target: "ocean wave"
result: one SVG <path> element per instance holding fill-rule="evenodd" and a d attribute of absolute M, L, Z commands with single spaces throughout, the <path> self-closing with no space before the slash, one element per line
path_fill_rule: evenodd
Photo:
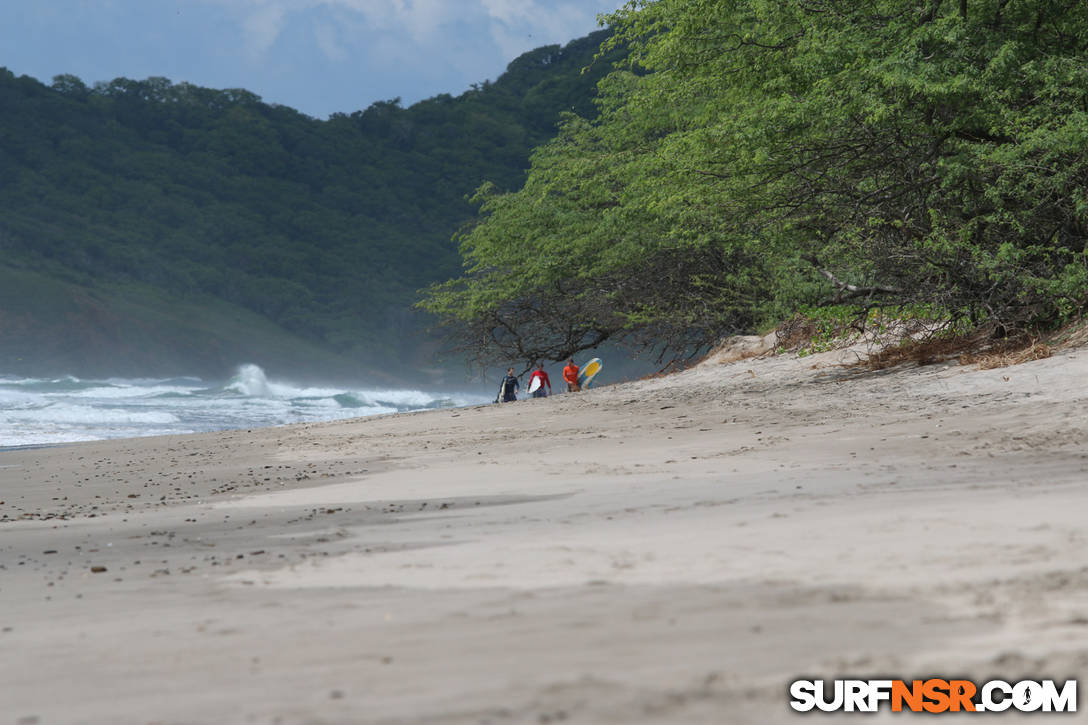
<path fill-rule="evenodd" d="M 114 429 L 105 434 L 100 430 L 91 430 L 75 431 L 64 428 L 40 429 L 4 431 L 0 435 L 0 449 L 36 446 L 51 446 L 70 443 L 89 442 L 112 438 L 124 438 L 195 433 L 195 430 L 171 428 Z"/>
<path fill-rule="evenodd" d="M 228 381 L 220 385 L 193 377 L 127 379 L 110 377 L 91 380 L 68 376 L 58 378 L 0 377 L 0 446 L 41 445 L 104 439 L 199 432 L 338 420 L 405 411 L 459 406 L 485 402 L 482 396 L 437 394 L 417 390 L 370 387 L 302 385 L 270 378 L 259 365 L 248 364 L 240 366 Z"/>
<path fill-rule="evenodd" d="M 102 381 L 85 381 L 72 376 L 66 376 L 55 379 L 35 379 L 5 380 L 1 384 L 7 387 L 29 392 L 44 393 L 54 392 L 61 393 L 67 393 L 104 385 Z"/>
<path fill-rule="evenodd" d="M 94 424 L 105 425 L 128 424 L 167 424 L 179 422 L 178 416 L 166 411 L 140 411 L 104 408 L 90 406 L 63 404 L 50 404 L 45 406 L 7 410 L 0 412 L 0 420 L 7 422 L 47 422 L 57 424 Z"/>
<path fill-rule="evenodd" d="M 192 389 L 161 385 L 151 386 L 117 385 L 92 387 L 69 393 L 72 397 L 85 398 L 112 399 L 121 399 L 132 398 L 136 399 L 158 397 L 169 395 L 185 397 L 192 395 Z"/>

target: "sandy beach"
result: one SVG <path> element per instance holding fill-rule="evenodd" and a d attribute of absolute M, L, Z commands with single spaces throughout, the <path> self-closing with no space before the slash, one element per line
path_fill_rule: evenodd
<path fill-rule="evenodd" d="M 515 403 L 402 414 L 334 423 L 0 452 L 0 724 L 86 723 L 772 723 L 804 720 L 789 709 L 788 683 L 799 678 L 942 676 L 1088 680 L 1088 348 L 1017 366 L 986 371 L 953 363 L 873 372 L 843 366 L 850 352 L 734 359 L 720 355 L 677 375 Z M 893 720 L 887 711 L 865 722 Z"/>

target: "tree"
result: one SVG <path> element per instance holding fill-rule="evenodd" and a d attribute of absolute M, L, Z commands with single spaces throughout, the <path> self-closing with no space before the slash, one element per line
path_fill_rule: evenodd
<path fill-rule="evenodd" d="M 631 48 L 629 63 L 602 80 L 599 119 L 568 118 L 559 137 L 536 153 L 525 189 L 504 195 L 481 194 L 481 219 L 461 240 L 467 271 L 459 281 L 433 289 L 424 304 L 452 328 L 497 329 L 496 309 L 541 309 L 560 292 L 576 304 L 568 316 L 592 321 L 609 336 L 674 350 L 708 345 L 724 332 L 769 323 L 801 307 L 848 302 L 860 308 L 913 305 L 1005 331 L 1054 323 L 1088 303 L 1088 218 L 1088 63 L 1088 5 L 1052 0 L 949 2 L 937 0 L 663 0 L 630 3 L 608 19 L 617 31 L 605 48 L 621 43 Z M 541 330 L 540 320 L 529 317 L 505 336 Z"/>
<path fill-rule="evenodd" d="M 89 94 L 90 90 L 78 77 L 70 74 L 61 74 L 53 77 L 52 88 L 60 93 L 80 99 L 84 98 Z"/>
<path fill-rule="evenodd" d="M 668 88 L 654 83 L 653 92 L 668 94 L 671 103 L 703 98 L 709 114 L 697 128 L 668 140 L 680 164 L 712 181 L 707 191 L 724 201 L 736 234 L 756 233 L 773 248 L 853 283 L 874 304 L 924 303 L 1003 326 L 1042 324 L 1084 301 L 1084 215 L 1075 208 L 1085 189 L 1084 136 L 1084 55 L 1088 13 L 1081 3 L 978 1 L 970 15 L 952 3 L 893 0 L 858 3 L 827 0 L 820 2 L 757 2 L 659 3 L 655 8 L 670 31 L 647 39 L 640 59 L 671 77 Z M 628 10 L 627 32 L 644 33 L 648 28 Z M 795 275 L 779 273 L 782 297 L 797 283 Z"/>

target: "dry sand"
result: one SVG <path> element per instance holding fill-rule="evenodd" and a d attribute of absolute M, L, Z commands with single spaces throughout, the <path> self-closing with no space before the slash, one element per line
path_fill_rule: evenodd
<path fill-rule="evenodd" d="M 865 373 L 841 367 L 839 353 L 709 362 L 679 375 L 538 400 L 305 426 L 0 452 L 0 724 L 107 723 L 757 723 L 802 720 L 788 709 L 787 683 L 799 677 L 947 676 L 1088 679 L 1088 450 L 1085 446 L 1088 351 L 1081 350 L 1003 370 L 934 366 Z"/>

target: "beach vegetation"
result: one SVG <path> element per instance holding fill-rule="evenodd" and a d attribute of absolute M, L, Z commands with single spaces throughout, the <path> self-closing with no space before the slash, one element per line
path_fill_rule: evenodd
<path fill-rule="evenodd" d="M 596 117 L 566 114 L 557 137 L 535 150 L 526 184 L 514 191 L 482 186 L 475 198 L 480 213 L 458 238 L 464 272 L 427 290 L 422 305 L 444 324 L 455 344 L 483 358 L 531 352 L 559 359 L 607 340 L 681 356 L 710 347 L 726 335 L 757 330 L 799 314 L 817 324 L 816 348 L 828 344 L 848 317 L 852 326 L 890 318 L 937 320 L 942 331 L 982 330 L 996 340 L 1056 328 L 1084 312 L 1088 297 L 1088 4 L 1050 0 L 685 0 L 634 0 L 606 19 L 614 30 L 602 52 L 624 43 L 631 51 L 600 83 Z"/>

